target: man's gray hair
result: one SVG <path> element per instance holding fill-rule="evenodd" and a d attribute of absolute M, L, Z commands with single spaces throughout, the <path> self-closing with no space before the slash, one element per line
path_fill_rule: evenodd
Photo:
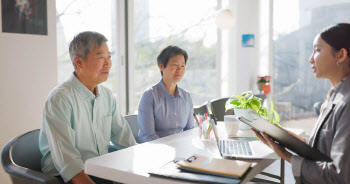
<path fill-rule="evenodd" d="M 77 56 L 82 58 L 85 60 L 87 59 L 87 55 L 91 52 L 93 48 L 99 48 L 102 44 L 108 42 L 107 38 L 103 35 L 97 32 L 87 31 L 78 34 L 74 37 L 69 46 L 69 52 L 72 63 L 74 67 L 75 70 L 76 68 L 75 61 L 75 57 Z"/>

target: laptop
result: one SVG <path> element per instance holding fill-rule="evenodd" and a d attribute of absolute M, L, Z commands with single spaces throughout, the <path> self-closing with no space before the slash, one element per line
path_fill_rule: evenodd
<path fill-rule="evenodd" d="M 250 126 L 256 130 L 260 132 L 264 132 L 269 135 L 272 139 L 281 145 L 301 156 L 314 161 L 332 161 L 329 157 L 320 152 L 294 136 L 290 134 L 282 128 L 271 123 L 264 119 L 253 111 L 249 110 L 247 113 L 241 114 L 237 116 L 237 119 L 246 124 Z"/>
<path fill-rule="evenodd" d="M 215 136 L 219 151 L 222 157 L 228 158 L 251 159 L 267 159 L 269 158 L 274 159 L 278 158 L 277 154 L 271 149 L 260 141 L 256 140 L 252 141 L 241 140 L 229 139 L 230 138 L 225 139 L 221 139 L 217 130 L 217 120 L 213 110 L 212 112 L 211 102 L 209 100 L 206 106 L 208 111 L 211 125 L 212 123 L 213 131 Z"/>

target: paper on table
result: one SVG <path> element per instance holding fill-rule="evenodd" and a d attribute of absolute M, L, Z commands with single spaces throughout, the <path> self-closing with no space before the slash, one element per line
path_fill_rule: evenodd
<path fill-rule="evenodd" d="M 152 170 L 152 171 L 148 173 L 153 176 L 167 177 L 169 178 L 183 180 L 192 181 L 202 183 L 226 184 L 230 183 L 231 184 L 236 184 L 241 183 L 241 179 L 237 177 L 238 178 L 221 177 L 223 176 L 212 175 L 196 172 L 187 172 L 180 169 L 178 165 L 177 165 L 172 161 L 171 161 L 160 168 Z"/>
<path fill-rule="evenodd" d="M 177 165 L 194 170 L 212 173 L 212 174 L 227 175 L 231 176 L 242 177 L 247 170 L 248 170 L 251 165 L 251 163 L 250 162 L 235 160 L 220 159 L 208 157 L 196 154 L 193 155 L 193 156 L 185 160 L 184 160 L 177 162 Z"/>

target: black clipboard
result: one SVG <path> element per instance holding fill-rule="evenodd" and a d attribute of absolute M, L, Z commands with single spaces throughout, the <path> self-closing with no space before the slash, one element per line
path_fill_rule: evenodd
<path fill-rule="evenodd" d="M 280 144 L 280 145 L 285 147 L 299 155 L 313 161 L 333 161 L 329 157 L 322 153 L 318 150 L 314 148 L 290 134 L 282 128 L 271 123 L 264 119 L 253 111 L 248 109 L 245 114 L 237 114 L 237 119 L 253 128 L 254 129 L 260 132 L 263 132 L 270 136 L 273 140 Z"/>

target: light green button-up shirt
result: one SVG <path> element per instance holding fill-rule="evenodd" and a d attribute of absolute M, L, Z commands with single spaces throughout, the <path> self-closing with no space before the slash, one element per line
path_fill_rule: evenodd
<path fill-rule="evenodd" d="M 69 80 L 55 88 L 48 96 L 43 113 L 43 121 L 39 139 L 39 144 L 40 150 L 43 156 L 41 163 L 43 172 L 54 176 L 61 175 L 65 182 L 69 181 L 76 175 L 84 170 L 84 163 L 87 159 L 99 156 L 108 153 L 108 147 L 111 140 L 113 144 L 127 147 L 136 144 L 136 143 L 128 124 L 124 118 L 120 113 L 115 100 L 110 90 L 100 85 L 96 87 L 97 92 L 96 96 L 84 86 L 73 73 Z"/>

